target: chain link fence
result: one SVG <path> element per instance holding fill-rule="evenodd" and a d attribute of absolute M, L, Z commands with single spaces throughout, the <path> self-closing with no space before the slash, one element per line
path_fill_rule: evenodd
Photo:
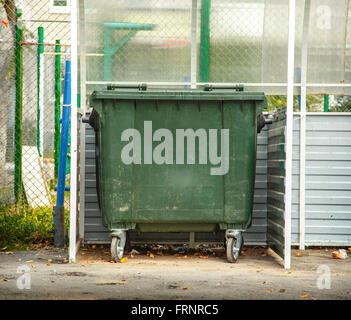
<path fill-rule="evenodd" d="M 0 109 L 0 205 L 18 203 L 36 211 L 52 211 L 52 207 L 56 201 L 55 188 L 57 181 L 60 129 L 60 121 L 63 98 L 63 86 L 65 57 L 69 57 L 70 29 L 70 10 L 67 1 L 53 1 L 37 0 L 31 1 L 1 0 L 0 5 L 0 17 L 1 21 L 0 36 L 0 88 L 1 92 Z M 69 208 L 68 196 L 64 207 Z"/>

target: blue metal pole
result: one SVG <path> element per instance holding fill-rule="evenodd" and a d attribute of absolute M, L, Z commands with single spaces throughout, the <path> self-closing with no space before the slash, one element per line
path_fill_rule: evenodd
<path fill-rule="evenodd" d="M 64 214 L 64 200 L 65 186 L 66 170 L 67 154 L 69 134 L 70 115 L 71 103 L 71 61 L 66 59 L 65 73 L 64 92 L 64 96 L 62 116 L 61 136 L 60 141 L 60 147 L 59 170 L 58 175 L 57 198 L 56 205 L 53 210 L 54 220 L 54 224 L 55 236 L 54 241 L 55 247 L 63 247 L 65 244 Z"/>

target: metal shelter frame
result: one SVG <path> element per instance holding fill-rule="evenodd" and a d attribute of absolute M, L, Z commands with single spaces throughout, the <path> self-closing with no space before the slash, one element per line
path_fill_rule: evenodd
<path fill-rule="evenodd" d="M 285 186 L 285 236 L 284 265 L 285 269 L 291 269 L 291 218 L 292 196 L 292 156 L 293 134 L 293 115 L 299 115 L 301 127 L 300 144 L 300 202 L 299 206 L 300 212 L 300 249 L 305 249 L 305 202 L 306 122 L 306 115 L 319 114 L 306 112 L 306 102 L 307 88 L 319 87 L 332 88 L 338 87 L 343 88 L 350 88 L 351 84 L 343 83 L 307 83 L 307 66 L 309 23 L 311 0 L 305 0 L 303 24 L 303 35 L 301 57 L 301 83 L 294 82 L 295 54 L 295 32 L 296 10 L 296 0 L 289 0 L 288 39 L 287 62 L 287 78 L 285 83 L 242 83 L 246 87 L 279 87 L 286 88 L 287 103 L 286 120 L 286 130 L 285 135 L 286 139 Z M 127 84 L 139 84 L 139 82 L 91 81 L 86 81 L 86 55 L 84 46 L 77 48 L 79 44 L 84 43 L 85 32 L 83 27 L 80 31 L 80 38 L 78 42 L 78 34 L 79 24 L 84 22 L 84 0 L 71 0 L 71 30 L 72 90 L 71 151 L 71 164 L 70 223 L 69 262 L 74 263 L 79 244 L 79 239 L 83 237 L 84 231 L 84 203 L 80 202 L 79 211 L 80 224 L 77 230 L 78 198 L 78 174 L 84 177 L 85 163 L 85 131 L 81 130 L 78 138 L 78 113 L 84 114 L 86 110 L 86 85 Z M 198 65 L 198 55 L 202 60 L 207 58 L 198 54 L 198 26 L 197 22 L 198 6 L 201 1 L 203 6 L 208 4 L 208 0 L 191 0 L 191 63 L 190 78 L 188 82 L 144 82 L 149 86 L 189 86 L 193 88 L 206 84 L 219 84 L 207 82 L 206 76 L 200 76 L 201 83 L 197 81 Z M 301 96 L 301 109 L 298 113 L 293 111 L 293 103 L 294 91 L 297 87 Z M 84 198 L 85 183 L 84 179 L 80 179 L 80 199 Z M 77 99 L 73 98 L 77 96 L 78 88 L 78 79 L 80 79 L 80 111 L 77 107 Z M 80 146 L 80 172 L 77 172 L 78 164 L 78 139 Z M 78 75 L 78 59 L 80 63 L 80 70 Z M 233 85 L 233 83 L 220 83 L 224 85 Z M 201 29 L 207 26 L 200 25 Z"/>

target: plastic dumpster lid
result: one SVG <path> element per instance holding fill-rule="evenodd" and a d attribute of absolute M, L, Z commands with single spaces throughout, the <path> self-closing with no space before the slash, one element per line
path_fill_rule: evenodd
<path fill-rule="evenodd" d="M 265 94 L 262 92 L 244 92 L 242 86 L 224 87 L 209 87 L 207 86 L 203 89 L 171 89 L 147 88 L 145 84 L 143 84 L 136 86 L 121 86 L 123 87 L 109 85 L 107 90 L 94 91 L 91 96 L 92 100 L 106 99 L 145 100 L 214 100 L 260 101 L 266 101 Z"/>

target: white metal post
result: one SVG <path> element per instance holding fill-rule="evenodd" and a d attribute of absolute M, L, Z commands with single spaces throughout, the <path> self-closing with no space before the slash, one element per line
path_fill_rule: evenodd
<path fill-rule="evenodd" d="M 305 188 L 306 170 L 305 171 L 306 158 L 306 92 L 307 73 L 308 47 L 309 24 L 310 18 L 310 0 L 306 0 L 304 9 L 303 32 L 302 44 L 301 63 L 301 99 L 300 122 L 300 184 L 299 191 L 300 189 L 299 204 L 299 246 L 300 250 L 305 250 Z"/>
<path fill-rule="evenodd" d="M 287 101 L 286 124 L 286 137 L 285 146 L 286 150 L 285 185 L 285 210 L 284 249 L 284 265 L 285 269 L 291 269 L 291 214 L 292 192 L 292 155 L 293 133 L 293 104 L 294 82 L 294 61 L 295 39 L 295 12 L 296 0 L 289 0 L 289 21 L 288 44 L 288 51 L 287 90 Z"/>
<path fill-rule="evenodd" d="M 69 263 L 75 263 L 76 259 L 76 243 L 77 239 L 76 235 L 77 219 L 77 155 L 78 151 L 77 144 L 77 93 L 78 71 L 78 38 L 77 34 L 78 26 L 78 0 L 72 0 L 71 3 L 71 82 L 71 142 L 70 151 L 71 155 L 70 166 L 70 213 L 69 220 L 70 224 L 69 233 Z"/>
<path fill-rule="evenodd" d="M 80 111 L 83 116 L 85 116 L 86 110 L 86 61 L 85 38 L 85 18 L 84 1 L 79 0 L 79 18 L 78 20 L 80 24 L 79 33 L 79 46 L 80 68 Z M 85 129 L 85 124 L 81 122 L 80 125 L 80 135 L 79 158 L 79 174 L 80 178 L 79 199 L 79 239 L 84 242 L 85 224 L 85 161 L 86 153 L 85 144 L 86 140 Z"/>
<path fill-rule="evenodd" d="M 191 20 L 192 18 L 191 25 L 191 80 L 190 78 L 191 84 L 191 88 L 196 88 L 197 72 L 197 20 L 197 0 L 192 0 L 192 4 L 191 11 L 192 9 Z"/>

